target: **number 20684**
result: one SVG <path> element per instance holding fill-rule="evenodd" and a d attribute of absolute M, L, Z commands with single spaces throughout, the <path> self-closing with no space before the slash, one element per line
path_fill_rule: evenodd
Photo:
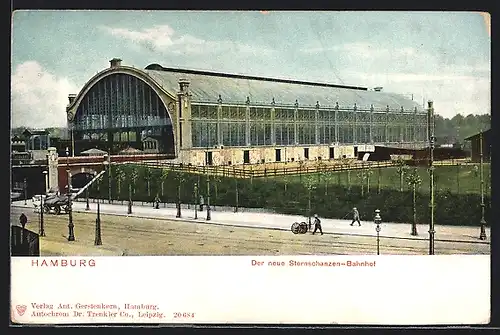
<path fill-rule="evenodd" d="M 193 318 L 195 317 L 195 313 L 191 312 L 175 312 L 174 311 L 173 316 L 174 319 L 179 318 L 185 318 L 183 319 L 189 318 Z"/>

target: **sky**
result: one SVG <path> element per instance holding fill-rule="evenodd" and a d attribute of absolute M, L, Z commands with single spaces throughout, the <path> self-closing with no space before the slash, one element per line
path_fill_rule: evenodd
<path fill-rule="evenodd" d="M 11 103 L 11 127 L 60 127 L 66 125 L 65 108 L 68 102 L 68 94 L 76 94 L 93 75 L 109 67 L 109 60 L 115 57 L 122 58 L 122 64 L 142 68 L 154 62 L 164 66 L 260 76 L 361 86 L 369 88 L 382 86 L 384 91 L 402 94 L 424 106 L 424 101 L 433 100 L 436 114 L 449 118 L 456 115 L 481 114 L 491 113 L 491 44 L 488 15 L 477 12 L 447 12 L 281 11 L 14 11 L 12 22 Z"/>

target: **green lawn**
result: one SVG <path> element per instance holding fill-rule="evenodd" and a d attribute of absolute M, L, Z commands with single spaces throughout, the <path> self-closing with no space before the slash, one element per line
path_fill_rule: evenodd
<path fill-rule="evenodd" d="M 457 194 L 473 193 L 480 194 L 480 177 L 478 165 L 462 165 L 460 166 L 439 166 L 435 167 L 434 179 L 436 191 L 442 191 L 446 190 Z M 373 169 L 369 179 L 370 191 L 376 191 L 380 180 L 380 187 L 385 188 L 400 189 L 400 178 L 396 167 Z M 335 184 L 348 185 L 349 172 L 345 171 L 340 172 L 333 172 L 329 175 L 308 174 L 313 182 L 317 184 L 321 181 L 321 185 L 325 185 L 326 180 L 330 184 Z M 423 192 L 428 192 L 429 188 L 429 175 L 427 167 L 418 167 L 417 171 L 422 181 L 418 191 Z M 490 194 L 491 186 L 491 173 L 490 164 L 483 164 L 484 186 L 485 195 Z M 283 177 L 272 177 L 285 180 L 289 183 L 301 182 L 306 183 L 307 178 L 303 174 Z M 359 170 L 350 171 L 350 185 L 361 185 L 362 181 L 361 174 Z M 407 190 L 409 187 L 404 177 L 403 184 L 403 189 Z M 366 178 L 363 183 L 367 188 L 368 181 Z"/>

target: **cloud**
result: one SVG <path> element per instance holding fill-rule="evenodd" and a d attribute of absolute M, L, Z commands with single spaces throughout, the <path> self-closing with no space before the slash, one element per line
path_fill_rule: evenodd
<path fill-rule="evenodd" d="M 117 28 L 106 26 L 101 26 L 100 29 L 113 36 L 128 40 L 136 45 L 147 49 L 153 52 L 161 52 L 174 54 L 193 55 L 203 55 L 229 52 L 249 54 L 257 56 L 262 55 L 267 56 L 275 52 L 268 48 L 257 47 L 245 44 L 237 43 L 230 41 L 210 41 L 202 39 L 189 35 L 180 35 L 167 25 L 158 25 L 150 28 L 146 28 L 139 31 L 123 28 Z"/>
<path fill-rule="evenodd" d="M 433 100 L 437 114 L 450 118 L 457 114 L 467 115 L 470 114 L 483 114 L 491 112 L 491 80 L 487 78 L 469 75 L 465 75 L 453 72 L 443 72 L 439 74 L 431 73 L 419 73 L 419 74 L 399 72 L 375 73 L 366 74 L 366 73 L 352 71 L 343 73 L 345 77 L 349 78 L 351 81 L 361 83 L 367 87 L 384 86 L 384 91 L 402 94 L 409 96 L 413 94 L 416 101 L 422 102 L 423 97 L 427 100 Z"/>
<path fill-rule="evenodd" d="M 47 71 L 37 61 L 27 61 L 17 66 L 13 72 L 11 79 L 11 127 L 18 127 L 22 126 L 31 127 L 41 127 L 66 126 L 66 117 L 65 108 L 68 102 L 68 94 L 79 92 L 78 86 L 71 82 L 66 78 L 57 76 Z"/>

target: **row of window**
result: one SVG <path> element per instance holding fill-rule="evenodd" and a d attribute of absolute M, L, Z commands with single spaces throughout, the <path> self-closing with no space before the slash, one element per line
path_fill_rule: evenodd
<path fill-rule="evenodd" d="M 425 115 L 412 113 L 389 112 L 391 113 L 381 112 L 357 111 L 357 112 L 342 110 L 318 110 L 317 117 L 314 109 L 308 110 L 300 109 L 296 111 L 292 109 L 275 108 L 274 119 L 286 121 L 288 120 L 307 121 L 314 122 L 316 119 L 320 122 L 349 121 L 383 123 L 400 122 L 398 123 L 417 122 L 425 123 L 427 119 Z M 191 105 L 191 117 L 194 119 L 211 119 L 216 120 L 218 117 L 218 106 L 214 105 Z M 220 119 L 243 120 L 247 120 L 247 110 L 246 106 L 221 106 Z M 248 119 L 253 120 L 272 120 L 272 115 L 271 108 L 255 107 L 249 107 Z"/>
<path fill-rule="evenodd" d="M 247 128 L 246 122 L 200 122 L 194 121 L 192 125 L 192 147 L 213 147 L 219 144 L 226 146 L 246 146 L 248 140 L 250 145 L 284 145 L 307 144 L 316 144 L 316 128 L 318 137 L 318 144 L 328 144 L 336 142 L 345 143 L 370 143 L 370 127 L 360 125 L 355 127 L 349 126 L 332 126 L 324 125 L 318 126 L 303 124 L 275 124 L 273 138 L 273 126 L 269 123 L 250 123 Z M 399 142 L 426 141 L 426 128 L 409 125 L 405 127 L 393 126 L 371 126 L 371 137 L 374 142 Z M 219 142 L 219 132 L 221 137 Z"/>

